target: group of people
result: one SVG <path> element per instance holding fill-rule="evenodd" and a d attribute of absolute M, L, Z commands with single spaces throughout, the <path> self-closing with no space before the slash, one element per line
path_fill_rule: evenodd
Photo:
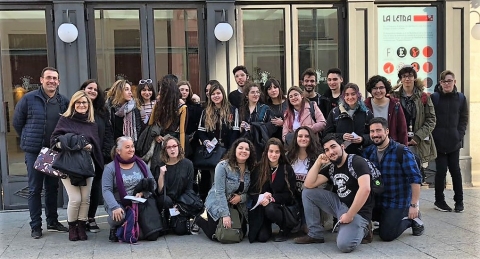
<path fill-rule="evenodd" d="M 287 240 L 292 233 L 303 231 L 306 235 L 294 239 L 295 243 L 324 243 L 324 226 L 328 213 L 334 218 L 334 230 L 338 230 L 337 245 L 342 252 L 351 252 L 361 243 L 370 243 L 373 237 L 372 221 L 379 221 L 378 235 L 385 241 L 394 240 L 410 227 L 414 235 L 423 235 L 424 227 L 419 209 L 420 187 L 423 181 L 422 164 L 435 159 L 437 167 L 435 179 L 435 207 L 442 211 L 453 211 L 446 203 L 443 193 L 447 167 L 452 175 L 456 213 L 464 210 L 461 174 L 459 166 L 459 152 L 468 121 L 468 110 L 465 96 L 457 91 L 454 74 L 449 70 L 442 72 L 435 93 L 427 95 L 414 67 L 406 66 L 398 71 L 399 83 L 395 88 L 385 77 L 375 75 L 366 82 L 366 90 L 372 95 L 364 100 L 357 83 L 344 84 L 341 70 L 334 68 L 327 72 L 328 92 L 320 94 L 315 91 L 318 81 L 315 69 L 307 69 L 302 75 L 300 87 L 291 86 L 285 95 L 278 79 L 269 79 L 261 86 L 250 81 L 247 67 L 237 66 L 232 70 L 238 88 L 227 95 L 224 87 L 216 80 L 210 80 L 205 87 L 206 100 L 202 104 L 188 81 L 180 81 L 172 74 L 161 79 L 157 95 L 151 79 L 141 79 L 134 97 L 131 83 L 125 80 L 116 81 L 105 94 L 96 80 L 87 80 L 69 100 L 58 92 L 59 74 L 55 68 L 47 67 L 41 73 L 41 87 L 24 96 L 15 108 L 14 126 L 21 139 L 21 147 L 25 152 L 29 183 L 29 206 L 33 239 L 42 237 L 42 227 L 40 193 L 45 182 L 47 230 L 69 232 L 69 240 L 87 240 L 86 231 L 100 232 L 95 220 L 96 209 L 103 198 L 110 226 L 110 241 L 117 241 L 116 231 L 125 219 L 125 209 L 132 201 L 123 198 L 127 195 L 139 197 L 155 196 L 159 212 L 174 208 L 182 195 L 189 192 L 198 193 L 205 202 L 206 219 L 198 213 L 192 216 L 191 232 L 201 229 L 209 239 L 215 240 L 216 226 L 232 227 L 231 209 L 238 210 L 241 219 L 243 232 L 251 242 L 267 242 L 272 236 L 272 222 L 280 226 L 280 232 L 273 239 L 278 242 Z M 41 148 L 47 146 L 65 148 L 60 140 L 66 134 L 82 136 L 86 140 L 83 149 L 89 152 L 95 175 L 71 176 L 61 180 L 68 193 L 68 228 L 59 223 L 56 204 L 59 181 L 34 170 L 33 164 Z M 218 146 L 227 151 L 213 168 L 198 168 L 193 161 L 197 149 L 215 150 Z M 286 223 L 285 206 L 297 206 L 300 215 L 297 227 Z M 385 191 L 379 194 L 372 191 L 371 180 L 376 170 L 380 172 Z M 151 179 L 149 191 L 139 188 L 144 179 Z"/>

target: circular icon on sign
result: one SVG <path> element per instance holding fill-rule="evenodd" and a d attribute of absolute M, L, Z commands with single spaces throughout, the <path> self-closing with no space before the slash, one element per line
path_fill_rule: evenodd
<path fill-rule="evenodd" d="M 427 73 L 428 73 L 432 72 L 433 68 L 433 64 L 430 62 L 425 62 L 423 65 L 423 70 Z"/>
<path fill-rule="evenodd" d="M 415 62 L 414 62 L 410 64 L 412 65 L 412 66 L 415 70 L 417 73 L 420 69 L 420 67 L 419 63 Z"/>
<path fill-rule="evenodd" d="M 394 65 L 390 62 L 388 62 L 384 64 L 383 69 L 386 74 L 392 74 L 390 73 L 394 72 Z"/>
<path fill-rule="evenodd" d="M 399 62 L 401 63 L 398 63 L 397 70 L 398 71 L 402 69 L 405 65 L 403 62 Z"/>
<path fill-rule="evenodd" d="M 397 56 L 401 58 L 405 57 L 407 55 L 407 51 L 405 47 L 399 47 L 397 50 Z"/>
<path fill-rule="evenodd" d="M 426 77 L 423 81 L 424 85 L 428 86 L 427 87 L 427 88 L 431 88 L 433 85 L 433 79 L 429 77 Z"/>
<path fill-rule="evenodd" d="M 411 57 L 415 58 L 419 56 L 420 55 L 420 51 L 419 48 L 415 47 L 413 47 L 410 49 L 410 53 Z"/>
<path fill-rule="evenodd" d="M 428 58 L 432 56 L 433 54 L 433 49 L 429 46 L 427 46 L 423 48 L 423 55 Z"/>

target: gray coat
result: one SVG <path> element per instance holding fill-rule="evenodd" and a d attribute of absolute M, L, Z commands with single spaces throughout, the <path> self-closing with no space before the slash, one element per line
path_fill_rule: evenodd
<path fill-rule="evenodd" d="M 239 168 L 231 168 L 228 164 L 227 160 L 223 160 L 215 167 L 215 174 L 214 183 L 208 194 L 205 202 L 205 206 L 208 213 L 215 221 L 230 215 L 229 211 L 227 198 L 239 188 L 240 182 L 240 173 Z M 247 200 L 247 194 L 250 184 L 250 172 L 246 168 L 244 178 L 244 190 L 240 193 L 241 197 L 241 201 L 238 205 L 240 211 L 246 218 L 247 212 L 245 204 Z"/>

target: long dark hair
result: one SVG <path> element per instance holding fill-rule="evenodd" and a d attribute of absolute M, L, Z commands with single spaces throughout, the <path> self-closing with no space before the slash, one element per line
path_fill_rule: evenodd
<path fill-rule="evenodd" d="M 79 90 L 85 90 L 85 89 L 89 84 L 94 83 L 97 85 L 97 95 L 96 99 L 92 101 L 93 105 L 94 112 L 102 116 L 103 118 L 106 114 L 105 101 L 105 95 L 98 82 L 96 79 L 88 79 L 81 85 Z"/>
<path fill-rule="evenodd" d="M 260 161 L 257 167 L 259 169 L 258 173 L 259 175 L 257 183 L 257 188 L 260 193 L 262 189 L 262 188 L 265 183 L 271 179 L 269 172 L 270 172 L 270 166 L 268 156 L 268 151 L 270 147 L 270 146 L 274 145 L 279 147 L 280 153 L 279 163 L 278 166 L 284 166 L 287 162 L 288 161 L 285 155 L 285 150 L 282 141 L 281 141 L 277 138 L 270 138 L 267 142 Z"/>
<path fill-rule="evenodd" d="M 180 88 L 180 86 L 184 85 L 188 86 L 189 90 L 189 93 L 186 99 L 185 103 L 188 105 L 194 104 L 194 101 L 193 103 L 192 98 L 193 94 L 191 85 L 189 81 L 179 81 L 177 84 L 178 88 Z M 181 94 L 180 95 L 181 97 Z"/>
<path fill-rule="evenodd" d="M 236 149 L 239 145 L 241 143 L 246 143 L 249 145 L 249 149 L 250 153 L 249 157 L 245 163 L 246 169 L 252 170 L 255 166 L 256 162 L 256 157 L 255 148 L 252 142 L 249 140 L 245 138 L 240 138 L 236 140 L 235 140 L 226 154 L 224 158 L 227 160 L 228 164 L 232 169 L 238 166 L 237 160 L 236 157 Z"/>
<path fill-rule="evenodd" d="M 309 144 L 306 149 L 307 156 L 309 161 L 307 168 L 309 168 L 311 162 L 316 160 L 319 154 L 323 152 L 318 139 L 317 135 L 312 131 L 310 127 L 306 126 L 302 126 L 295 130 L 293 140 L 291 145 L 289 145 L 289 149 L 287 154 L 287 158 L 290 164 L 293 164 L 298 158 L 298 153 L 299 155 L 300 148 L 297 141 L 298 133 L 301 130 L 306 130 L 310 136 L 310 140 Z"/>
<path fill-rule="evenodd" d="M 171 130 L 170 128 L 175 126 L 179 120 L 178 112 L 179 108 L 180 91 L 175 81 L 167 79 L 162 81 L 162 85 L 160 89 L 160 101 L 155 104 L 154 109 L 154 119 L 153 117 L 154 122 L 158 124 L 162 129 Z"/>
<path fill-rule="evenodd" d="M 279 98 L 280 103 L 284 100 L 286 99 L 284 95 L 284 93 L 279 81 L 273 78 L 269 78 L 265 83 L 263 89 L 263 94 L 267 103 L 269 104 L 273 104 L 273 102 L 272 98 L 268 95 L 268 91 L 271 87 L 275 87 L 279 89 L 279 94 L 277 98 Z"/>
<path fill-rule="evenodd" d="M 285 120 L 288 120 L 290 123 L 290 127 L 293 128 L 294 121 L 295 117 L 294 107 L 290 102 L 289 98 L 289 94 L 293 91 L 297 91 L 300 95 L 302 98 L 302 102 L 298 117 L 300 121 L 300 119 L 303 114 L 305 105 L 307 103 L 307 99 L 304 95 L 304 94 L 303 90 L 299 87 L 297 86 L 293 86 L 288 90 L 287 95 L 287 108 L 285 112 Z"/>
<path fill-rule="evenodd" d="M 145 102 L 142 96 L 141 95 L 142 90 L 146 87 L 148 88 L 148 90 L 152 91 L 152 94 L 150 98 L 150 102 L 155 101 L 156 99 L 156 95 L 155 88 L 152 81 L 152 83 L 147 83 L 145 82 L 138 85 L 136 91 L 137 89 L 136 95 L 138 100 L 141 105 L 145 104 Z"/>

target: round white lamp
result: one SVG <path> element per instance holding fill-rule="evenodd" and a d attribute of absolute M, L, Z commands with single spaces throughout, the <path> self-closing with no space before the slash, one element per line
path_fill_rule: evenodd
<path fill-rule="evenodd" d="M 77 39 L 78 35 L 78 30 L 76 26 L 74 24 L 70 23 L 64 23 L 60 25 L 57 32 L 58 32 L 58 35 L 61 40 L 66 43 L 71 43 L 75 41 Z"/>
<path fill-rule="evenodd" d="M 229 23 L 225 22 L 221 22 L 217 24 L 214 30 L 214 32 L 216 39 L 222 42 L 224 42 L 228 41 L 232 38 L 233 34 L 233 29 L 231 25 Z"/>
<path fill-rule="evenodd" d="M 477 13 L 479 16 L 479 22 L 478 22 L 472 27 L 471 32 L 472 37 L 476 39 L 476 40 L 480 40 L 480 13 L 476 11 L 470 11 L 470 13 Z"/>

